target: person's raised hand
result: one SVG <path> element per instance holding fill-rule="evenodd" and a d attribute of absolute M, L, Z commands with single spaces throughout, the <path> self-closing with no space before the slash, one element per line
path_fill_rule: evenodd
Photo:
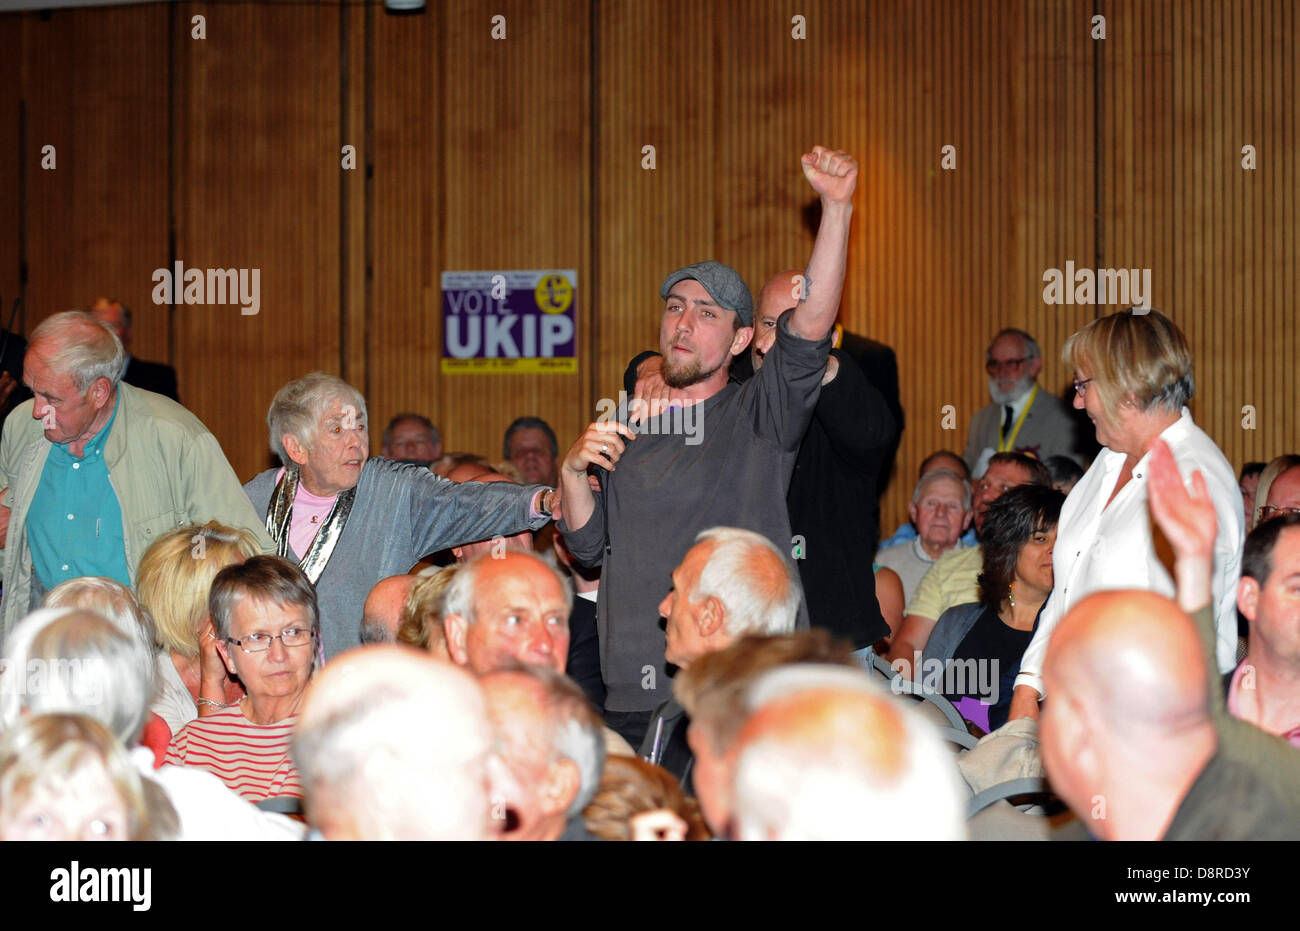
<path fill-rule="evenodd" d="M 850 203 L 856 184 L 858 169 L 857 161 L 849 154 L 840 150 L 834 150 L 821 146 L 814 146 L 812 151 L 801 156 L 801 164 L 805 177 L 824 202 L 846 204 Z"/>

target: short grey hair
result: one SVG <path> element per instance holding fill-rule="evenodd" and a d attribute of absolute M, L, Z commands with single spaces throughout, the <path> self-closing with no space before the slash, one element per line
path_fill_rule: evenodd
<path fill-rule="evenodd" d="M 912 499 L 912 504 L 918 504 L 923 496 L 928 485 L 935 480 L 942 478 L 957 482 L 963 490 L 963 507 L 966 511 L 972 508 L 972 490 L 969 482 L 956 472 L 948 469 L 938 469 L 927 473 L 920 478 L 915 487 Z"/>
<path fill-rule="evenodd" d="M 727 527 L 713 527 L 702 532 L 696 538 L 697 542 L 712 541 L 714 545 L 693 592 L 689 597 L 693 603 L 708 597 L 717 597 L 726 609 L 728 635 L 739 636 L 746 634 L 769 635 L 788 634 L 794 631 L 802 595 L 801 585 L 790 564 L 768 538 L 752 531 Z M 769 553 L 783 569 L 774 577 L 765 571 L 756 556 Z"/>
<path fill-rule="evenodd" d="M 1020 339 L 1024 347 L 1025 359 L 1032 359 L 1041 358 L 1041 350 L 1035 339 L 1025 331 L 1015 328 L 1004 328 L 995 335 L 986 349 L 986 360 L 991 361 L 992 345 L 1003 336 L 1012 335 Z"/>
<path fill-rule="evenodd" d="M 320 624 L 317 594 L 311 582 L 299 567 L 279 556 L 257 555 L 244 562 L 230 565 L 222 569 L 213 580 L 209 595 L 209 613 L 219 641 L 224 641 L 230 637 L 234 610 L 246 597 L 280 606 L 292 605 L 307 608 L 312 629 L 319 633 Z"/>
<path fill-rule="evenodd" d="M 469 625 L 477 622 L 475 600 L 474 596 L 477 586 L 477 579 L 485 560 L 491 560 L 494 555 L 490 552 L 481 553 L 459 568 L 444 591 L 441 600 L 441 616 L 457 615 L 464 618 Z M 571 613 L 574 597 L 572 588 L 555 568 L 532 552 L 511 550 L 511 557 L 520 556 L 532 559 L 545 568 L 554 578 L 564 593 L 566 616 Z"/>
<path fill-rule="evenodd" d="M 24 714 L 64 712 L 85 714 L 104 724 L 128 747 L 135 745 L 144 726 L 155 689 L 157 673 L 155 649 L 137 637 L 130 636 L 99 615 L 82 609 L 44 608 L 31 613 L 15 627 L 6 640 L 5 672 L 0 676 L 0 720 L 5 728 L 12 728 Z"/>
<path fill-rule="evenodd" d="M 368 414 L 365 399 L 357 389 L 336 376 L 318 370 L 287 384 L 278 391 L 271 404 L 267 416 L 270 446 L 286 467 L 294 465 L 283 444 L 283 435 L 292 435 L 307 448 L 313 447 L 320 418 L 334 401 L 338 401 L 356 408 L 358 423 L 368 424 Z"/>
<path fill-rule="evenodd" d="M 65 374 L 71 377 L 79 392 L 84 394 L 99 377 L 108 379 L 112 388 L 116 389 L 125 366 L 126 356 L 124 347 L 113 328 L 87 311 L 72 310 L 51 315 L 36 327 L 29 338 L 28 349 L 39 353 L 56 373 Z M 36 349 L 48 345 L 51 350 Z"/>
<path fill-rule="evenodd" d="M 603 773 L 606 751 L 603 722 L 593 706 L 590 699 L 573 680 L 549 667 L 533 665 L 522 665 L 505 671 L 524 675 L 535 680 L 542 688 L 546 704 L 546 717 L 552 728 L 549 744 L 554 751 L 554 759 L 568 759 L 574 763 L 580 774 L 580 788 L 565 814 L 570 818 L 579 815 L 595 795 Z"/>
<path fill-rule="evenodd" d="M 141 640 L 147 650 L 156 650 L 155 625 L 151 615 L 139 602 L 130 589 L 113 579 L 87 576 L 68 580 L 57 585 L 45 596 L 42 606 L 48 608 L 82 609 L 95 613 L 111 622 L 127 635 Z"/>
<path fill-rule="evenodd" d="M 767 671 L 751 686 L 747 702 L 753 710 L 808 692 L 836 693 L 854 706 L 861 719 L 895 720 L 899 762 L 888 766 L 873 761 L 886 737 L 865 728 L 848 744 L 825 735 L 796 736 L 792 727 L 750 735 L 740 750 L 734 773 L 734 822 L 738 839 L 820 840 L 965 839 L 965 787 L 958 776 L 952 755 L 931 723 L 877 686 L 862 671 L 825 665 L 796 664 Z"/>

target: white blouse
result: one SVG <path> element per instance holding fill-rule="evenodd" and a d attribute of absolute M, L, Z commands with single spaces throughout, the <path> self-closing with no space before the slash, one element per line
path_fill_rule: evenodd
<path fill-rule="evenodd" d="M 1040 673 L 1051 635 L 1059 619 L 1088 594 L 1104 590 L 1143 588 L 1174 598 L 1175 583 L 1158 559 L 1152 541 L 1152 527 L 1147 505 L 1147 481 L 1150 453 L 1143 456 L 1134 467 L 1131 479 L 1106 507 L 1125 461 L 1125 454 L 1104 448 L 1063 504 L 1053 556 L 1054 588 L 1029 647 L 1025 652 L 1015 686 L 1028 685 L 1045 695 Z M 1203 473 L 1218 516 L 1213 583 L 1219 669 L 1224 673 L 1235 665 L 1237 637 L 1236 594 L 1244 536 L 1243 502 L 1233 469 L 1211 438 L 1195 425 L 1187 408 L 1183 408 L 1181 418 L 1160 434 L 1172 451 L 1186 482 L 1195 469 Z"/>

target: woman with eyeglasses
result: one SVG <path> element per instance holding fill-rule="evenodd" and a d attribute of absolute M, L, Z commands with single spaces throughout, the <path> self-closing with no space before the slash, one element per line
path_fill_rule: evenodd
<path fill-rule="evenodd" d="M 1194 392 L 1192 355 L 1183 334 L 1168 317 L 1156 311 L 1138 308 L 1096 319 L 1067 339 L 1062 357 L 1074 370 L 1075 408 L 1087 411 L 1102 450 L 1062 507 L 1053 559 L 1055 589 L 1042 613 L 1035 636 L 1024 654 L 1009 717 L 1036 716 L 1044 690 L 1040 674 L 1048 643 L 1057 622 L 1082 598 L 1101 589 L 1144 589 L 1174 596 L 1174 584 L 1160 560 L 1146 508 L 1150 452 L 1157 438 L 1166 441 L 1184 475 L 1199 470 L 1205 475 L 1218 515 L 1213 585 L 1219 670 L 1233 669 L 1237 646 L 1236 591 L 1244 532 L 1243 504 L 1234 471 L 1212 439 L 1194 423 L 1187 405 Z"/>
<path fill-rule="evenodd" d="M 302 798 L 301 784 L 290 754 L 290 741 L 302 699 L 318 660 L 319 616 L 315 590 L 301 569 L 281 557 L 257 555 L 243 563 L 226 567 L 214 577 L 209 597 L 209 610 L 217 640 L 217 649 L 231 676 L 239 679 L 247 694 L 231 704 L 212 702 L 216 712 L 189 722 L 174 738 L 168 750 L 167 763 L 206 768 L 244 798 L 255 803 L 274 797 Z"/>

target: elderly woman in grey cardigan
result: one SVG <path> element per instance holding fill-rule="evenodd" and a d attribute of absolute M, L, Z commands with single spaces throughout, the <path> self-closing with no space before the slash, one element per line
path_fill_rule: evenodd
<path fill-rule="evenodd" d="M 320 607 L 322 644 L 327 659 L 358 644 L 364 599 L 374 584 L 388 576 L 407 573 L 422 556 L 450 547 L 543 526 L 550 519 L 554 491 L 546 486 L 449 482 L 421 466 L 368 457 L 369 441 L 366 402 L 356 389 L 334 376 L 317 371 L 284 386 L 276 395 L 267 414 L 271 445 L 284 465 L 258 474 L 243 487 L 276 543 L 278 554 L 298 563 L 317 589 Z"/>

